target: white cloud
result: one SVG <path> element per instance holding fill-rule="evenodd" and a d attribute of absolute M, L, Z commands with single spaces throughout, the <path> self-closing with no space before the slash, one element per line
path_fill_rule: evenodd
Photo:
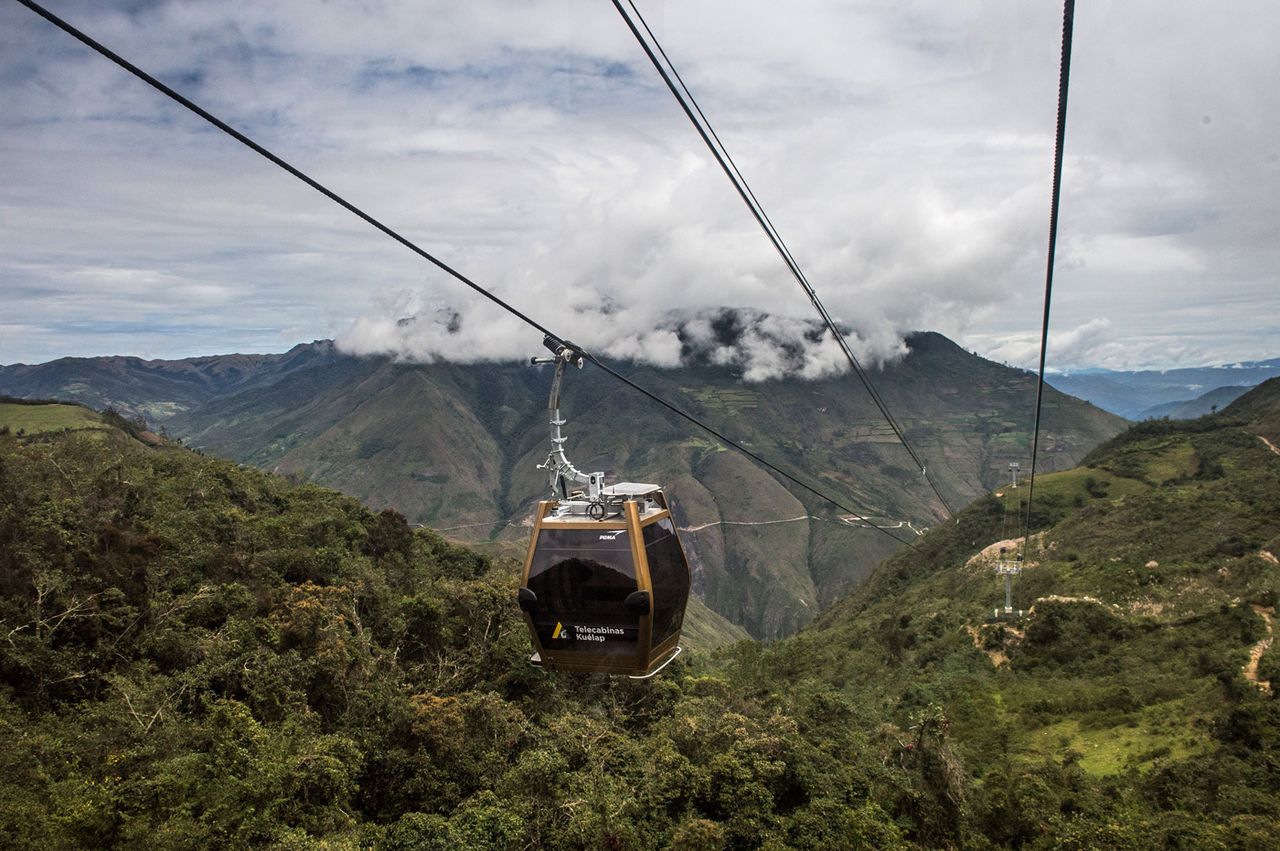
<path fill-rule="evenodd" d="M 1050 344 L 1046 353 L 1046 360 L 1058 368 L 1102 364 L 1115 354 L 1116 343 L 1110 321 L 1106 319 L 1095 319 L 1070 329 L 1054 331 L 1050 336 Z M 1016 366 L 1033 370 L 1037 368 L 1040 354 L 1040 335 L 1027 333 L 990 340 L 986 348 L 992 358 Z"/>
<path fill-rule="evenodd" d="M 687 319 L 730 305 L 775 315 L 782 324 L 814 314 L 607 3 L 283 2 L 49 2 L 51 7 L 158 74 L 558 333 L 615 356 L 670 364 L 679 354 L 671 310 Z M 867 360 L 897 356 L 906 330 L 937 329 L 982 352 L 1020 363 L 1038 339 L 1060 22 L 1057 4 L 912 2 L 851 5 L 830 0 L 789 3 L 640 3 L 831 312 L 857 334 L 850 341 Z M 14 3 L 0 6 L 0 218 L 6 238 L 0 250 L 0 362 L 108 352 L 179 356 L 237 349 L 277 350 L 300 339 L 338 335 L 352 348 L 393 350 L 405 357 L 520 357 L 538 349 L 538 337 L 381 235 L 165 101 Z M 1054 319 L 1050 363 L 1176 365 L 1180 359 L 1252 359 L 1276 354 L 1280 146 L 1280 56 L 1270 43 L 1280 12 L 1272 3 L 1184 4 L 1174 16 L 1153 0 L 1078 7 Z M 752 376 L 777 373 L 770 338 L 749 336 L 724 357 Z M 841 367 L 831 340 L 785 366 L 815 376 Z M 438 305 L 459 313 L 459 331 L 431 320 L 396 326 L 404 315 L 430 316 Z M 371 304 L 376 292 L 414 293 L 412 305 Z"/>

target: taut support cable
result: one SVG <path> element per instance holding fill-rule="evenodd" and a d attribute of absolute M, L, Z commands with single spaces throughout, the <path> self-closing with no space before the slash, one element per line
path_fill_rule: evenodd
<path fill-rule="evenodd" d="M 1059 213 L 1062 167 L 1065 142 L 1065 131 L 1074 17 L 1074 0 L 1065 0 L 1064 8 L 1053 179 L 1042 325 L 1030 473 L 1029 472 L 1027 506 L 1023 524 L 1023 544 L 1024 552 L 1029 531 L 1036 472 L 1043 397 L 1045 385 L 1045 369 Z"/>

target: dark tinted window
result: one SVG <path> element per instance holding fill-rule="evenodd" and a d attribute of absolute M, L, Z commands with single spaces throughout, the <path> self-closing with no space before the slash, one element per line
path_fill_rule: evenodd
<path fill-rule="evenodd" d="M 653 588 L 653 643 L 655 647 L 664 640 L 680 630 L 690 587 L 689 571 L 670 519 L 664 519 L 643 528 L 643 533 L 650 576 Z"/>
<path fill-rule="evenodd" d="M 627 612 L 623 604 L 627 596 L 638 589 L 628 530 L 606 529 L 568 530 L 544 529 L 539 535 L 527 586 L 537 595 L 539 606 L 533 617 L 540 642 L 549 649 L 621 654 L 636 653 L 639 618 Z"/>

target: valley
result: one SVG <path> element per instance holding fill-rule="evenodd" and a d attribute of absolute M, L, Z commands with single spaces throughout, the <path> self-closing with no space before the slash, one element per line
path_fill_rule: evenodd
<path fill-rule="evenodd" d="M 66 359 L 34 367 L 0 367 L 0 394 L 72 399 L 140 416 L 197 449 L 297 479 L 332 486 L 376 509 L 393 507 L 413 522 L 446 531 L 459 541 L 505 550 L 528 539 L 524 521 L 548 488 L 537 465 L 546 455 L 546 371 L 512 364 L 404 364 L 387 358 L 347 356 L 326 341 L 278 354 L 147 362 L 126 358 Z M 567 377 L 563 404 L 569 455 L 581 469 L 602 470 L 615 480 L 659 481 L 667 488 L 690 540 L 697 593 L 711 609 L 759 639 L 789 635 L 862 579 L 901 544 L 883 532 L 846 522 L 810 494 L 794 493 L 772 475 L 590 368 Z M 675 369 L 629 366 L 633 379 L 850 506 L 905 541 L 942 521 L 946 514 L 863 390 L 850 378 L 746 383 L 730 369 L 708 365 Z M 924 333 L 909 337 L 910 355 L 876 372 L 874 380 L 950 503 L 960 507 L 1003 481 L 1009 461 L 1026 460 L 1035 377 L 971 355 L 940 335 Z M 1124 425 L 1118 417 L 1050 390 L 1046 398 L 1041 468 L 1066 468 Z"/>

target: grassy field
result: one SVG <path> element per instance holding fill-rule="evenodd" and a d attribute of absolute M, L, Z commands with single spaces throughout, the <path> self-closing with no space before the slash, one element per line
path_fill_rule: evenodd
<path fill-rule="evenodd" d="M 0 402 L 0 427 L 6 426 L 14 433 L 22 432 L 29 435 L 67 430 L 98 429 L 106 428 L 98 414 L 86 408 L 77 405 L 55 404 L 41 404 L 37 405 L 6 402 Z"/>
<path fill-rule="evenodd" d="M 1059 502 L 1079 507 L 1084 502 L 1096 499 L 1116 499 L 1146 492 L 1151 488 L 1141 480 L 1118 476 L 1104 469 L 1080 467 L 1063 472 L 1037 475 L 1035 486 L 1035 498 Z M 1026 498 L 1027 486 L 1024 477 L 1016 493 L 1022 498 Z M 1000 492 L 1008 494 L 1013 493 L 1002 488 Z"/>
<path fill-rule="evenodd" d="M 1189 719 L 1171 732 L 1136 723 L 1102 728 L 1083 728 L 1077 719 L 1068 719 L 1030 732 L 1022 758 L 1029 763 L 1047 758 L 1058 758 L 1069 749 L 1081 754 L 1080 765 L 1090 775 L 1100 777 L 1116 775 L 1130 769 L 1150 770 L 1158 759 L 1182 760 L 1204 750 L 1205 745 L 1199 733 Z"/>

